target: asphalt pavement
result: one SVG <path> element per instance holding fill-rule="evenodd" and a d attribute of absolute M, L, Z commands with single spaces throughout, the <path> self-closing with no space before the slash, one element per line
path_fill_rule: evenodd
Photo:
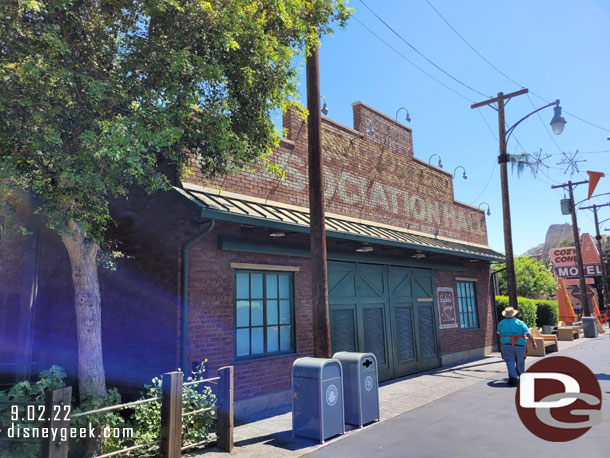
<path fill-rule="evenodd" d="M 610 456 L 610 340 L 607 333 L 595 339 L 588 339 L 580 344 L 561 352 L 560 356 L 569 356 L 587 365 L 596 375 L 602 390 L 602 423 L 591 428 L 586 434 L 570 442 L 558 443 L 545 441 L 535 436 L 525 428 L 518 417 L 515 405 L 515 388 L 508 387 L 504 380 L 486 379 L 434 401 L 384 421 L 366 427 L 362 430 L 320 448 L 307 455 L 311 457 L 350 457 L 412 457 L 416 458 L 461 457 L 496 457 L 559 458 L 568 456 L 593 458 Z M 528 364 L 533 364 L 539 358 L 528 358 Z"/>

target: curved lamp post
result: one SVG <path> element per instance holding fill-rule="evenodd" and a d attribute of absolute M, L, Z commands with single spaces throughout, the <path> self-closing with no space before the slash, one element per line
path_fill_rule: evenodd
<path fill-rule="evenodd" d="M 327 116 L 329 111 L 328 109 L 326 100 L 324 96 L 322 95 L 321 94 L 320 98 L 323 99 L 323 105 L 320 111 L 322 115 Z"/>
<path fill-rule="evenodd" d="M 457 177 L 456 176 L 456 171 L 461 168 L 463 171 L 462 177 L 465 181 L 468 178 L 464 167 L 460 165 L 455 168 L 453 174 L 453 178 Z"/>
<path fill-rule="evenodd" d="M 499 138 L 499 152 L 498 161 L 500 165 L 502 202 L 503 214 L 507 283 L 508 294 L 509 298 L 509 307 L 518 308 L 512 239 L 512 235 L 508 181 L 507 165 L 509 158 L 507 151 L 507 143 L 515 128 L 522 122 L 534 114 L 550 106 L 554 106 L 554 115 L 550 123 L 553 132 L 558 135 L 563 131 L 566 121 L 561 114 L 561 108 L 558 100 L 541 107 L 533 111 L 519 120 L 512 126 L 507 129 L 505 121 L 505 102 L 514 97 L 528 93 L 528 89 L 525 88 L 512 93 L 506 94 L 499 92 L 497 96 L 489 100 L 471 105 L 471 110 L 483 106 L 497 103 L 497 107 L 492 107 L 497 110 L 498 114 Z"/>
<path fill-rule="evenodd" d="M 440 155 L 435 153 L 436 154 L 431 155 L 429 159 L 429 163 L 431 163 L 431 161 L 434 156 L 438 156 L 438 164 L 437 166 L 442 169 L 443 167 L 443 165 L 442 160 Z"/>
<path fill-rule="evenodd" d="M 478 207 L 481 208 L 481 205 L 487 205 L 487 210 L 486 212 L 487 216 L 490 216 L 491 212 L 490 211 L 490 205 L 486 202 L 481 202 Z"/>
<path fill-rule="evenodd" d="M 405 120 L 408 122 L 411 122 L 411 117 L 410 117 L 408 109 L 405 107 L 400 107 L 396 112 L 395 119 L 398 120 L 398 115 L 401 110 L 405 110 L 406 112 L 406 116 Z"/>

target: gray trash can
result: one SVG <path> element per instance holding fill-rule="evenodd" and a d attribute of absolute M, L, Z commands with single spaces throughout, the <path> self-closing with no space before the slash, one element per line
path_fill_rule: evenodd
<path fill-rule="evenodd" d="M 361 427 L 365 424 L 379 420 L 379 405 L 378 382 L 377 361 L 375 355 L 371 353 L 338 352 L 333 355 L 333 359 L 340 360 L 343 369 L 345 413 L 345 420 L 347 424 L 355 425 Z"/>
<path fill-rule="evenodd" d="M 292 369 L 293 403 L 292 417 L 293 435 L 315 439 L 324 442 L 327 438 L 345 433 L 343 398 L 342 367 L 338 361 L 330 359 L 305 357 L 294 361 Z"/>
<path fill-rule="evenodd" d="M 597 320 L 595 316 L 591 316 L 589 317 L 583 317 L 582 320 L 583 327 L 584 337 L 593 338 L 598 337 Z"/>

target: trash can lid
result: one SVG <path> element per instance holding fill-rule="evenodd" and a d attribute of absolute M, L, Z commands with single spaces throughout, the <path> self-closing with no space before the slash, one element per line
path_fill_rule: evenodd
<path fill-rule="evenodd" d="M 322 374 L 324 370 L 332 368 L 334 373 L 339 372 L 335 375 L 341 374 L 341 366 L 340 362 L 334 359 L 307 357 L 303 357 L 295 360 L 292 367 L 292 373 L 293 377 L 301 377 L 319 379 L 323 378 Z"/>
<path fill-rule="evenodd" d="M 345 352 L 338 352 L 333 355 L 333 359 L 337 359 L 343 363 L 351 363 L 360 364 L 360 360 L 361 361 L 368 358 L 376 365 L 377 361 L 375 355 L 372 353 Z"/>

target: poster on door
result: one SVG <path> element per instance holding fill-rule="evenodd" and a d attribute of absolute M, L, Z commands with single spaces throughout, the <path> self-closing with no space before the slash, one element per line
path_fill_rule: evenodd
<path fill-rule="evenodd" d="M 438 287 L 437 290 L 439 317 L 439 329 L 455 328 L 458 327 L 455 301 L 453 288 L 445 287 Z"/>

